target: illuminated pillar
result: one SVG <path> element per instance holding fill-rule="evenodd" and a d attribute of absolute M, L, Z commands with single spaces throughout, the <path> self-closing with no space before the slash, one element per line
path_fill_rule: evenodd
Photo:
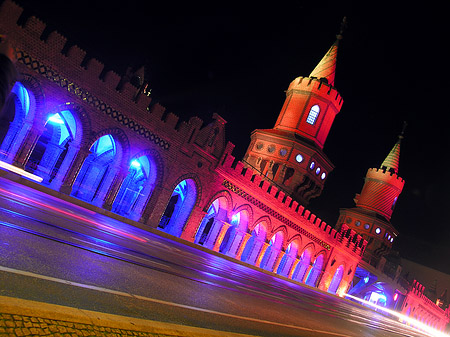
<path fill-rule="evenodd" d="M 202 222 L 207 213 L 207 212 L 201 209 L 200 207 L 194 206 L 194 207 L 186 225 L 185 226 L 181 234 L 180 238 L 191 242 L 194 242 L 196 233 Z"/>
<path fill-rule="evenodd" d="M 251 237 L 251 234 L 249 233 L 245 233 L 238 250 L 235 257 L 236 259 L 241 260 L 242 255 L 246 245 L 248 241 Z"/>
<path fill-rule="evenodd" d="M 228 228 L 232 225 L 226 222 L 222 222 L 222 228 L 221 228 L 216 240 L 216 241 L 213 247 L 213 250 L 217 252 L 219 251 L 220 247 L 221 244 L 228 229 Z"/>
<path fill-rule="evenodd" d="M 236 256 L 240 246 L 242 246 L 242 240 L 246 233 L 238 229 L 236 229 L 234 238 L 231 240 L 233 240 L 228 251 L 228 255 L 232 257 L 234 257 Z"/>
<path fill-rule="evenodd" d="M 40 136 L 45 130 L 44 126 L 38 128 L 31 128 L 26 136 L 24 141 L 18 151 L 14 159 L 14 164 L 19 167 L 23 169 L 31 154 Z"/>
<path fill-rule="evenodd" d="M 261 262 L 266 251 L 269 246 L 269 243 L 265 242 L 262 245 L 261 249 L 257 258 L 255 264 L 256 267 L 260 267 Z"/>
<path fill-rule="evenodd" d="M 280 250 L 279 252 L 278 250 L 278 255 L 273 266 L 272 271 L 275 273 L 277 273 L 277 270 L 285 253 L 284 251 Z"/>
<path fill-rule="evenodd" d="M 91 153 L 88 149 L 84 148 L 80 148 L 69 170 L 63 180 L 62 184 L 60 188 L 60 192 L 69 195 L 71 194 L 73 185 L 79 172 L 80 172 L 82 166 L 85 160 Z"/>
<path fill-rule="evenodd" d="M 67 154 L 62 162 L 60 167 L 55 177 L 50 184 L 50 188 L 57 190 L 61 187 L 65 175 L 70 168 L 70 166 L 80 148 L 76 146 L 71 142 L 70 141 L 68 148 Z"/>
<path fill-rule="evenodd" d="M 291 278 L 292 279 L 294 272 L 296 269 L 299 263 L 300 263 L 300 259 L 296 258 L 292 265 L 288 274 L 288 278 Z"/>
<path fill-rule="evenodd" d="M 116 173 L 113 179 L 113 181 L 109 189 L 106 194 L 102 208 L 109 210 L 111 210 L 115 199 L 119 191 L 121 186 L 127 175 L 127 170 L 123 168 L 119 168 L 119 172 Z"/>

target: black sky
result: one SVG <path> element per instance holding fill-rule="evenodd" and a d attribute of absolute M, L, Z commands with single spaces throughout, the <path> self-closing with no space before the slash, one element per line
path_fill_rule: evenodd
<path fill-rule="evenodd" d="M 241 159 L 247 148 L 252 129 L 273 127 L 282 106 L 288 85 L 296 76 L 308 76 L 334 41 L 343 17 L 347 16 L 348 26 L 339 48 L 335 85 L 344 99 L 344 106 L 335 121 L 323 150 L 337 167 L 329 176 L 322 196 L 313 201 L 308 208 L 331 225 L 335 223 L 341 207 L 353 207 L 353 196 L 360 192 L 367 169 L 379 166 L 397 140 L 404 120 L 408 123 L 401 151 L 399 175 L 407 181 L 391 221 L 401 234 L 394 247 L 405 257 L 450 274 L 449 224 L 447 208 L 450 203 L 448 117 L 449 77 L 448 32 L 444 8 L 429 2 L 396 4 L 392 2 L 340 1 L 283 2 L 244 8 L 224 1 L 220 5 L 170 4 L 130 1 L 120 3 L 101 1 L 45 1 L 19 0 L 18 3 L 105 64 L 107 68 L 123 74 L 127 66 L 138 66 L 145 64 L 154 102 L 158 102 L 185 121 L 196 115 L 209 122 L 214 111 L 227 120 L 227 139 L 236 145 L 235 157 Z"/>

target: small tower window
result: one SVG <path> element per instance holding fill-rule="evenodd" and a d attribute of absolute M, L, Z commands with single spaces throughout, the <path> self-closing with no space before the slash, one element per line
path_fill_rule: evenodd
<path fill-rule="evenodd" d="M 310 110 L 308 116 L 306 120 L 306 122 L 312 125 L 314 125 L 316 121 L 320 111 L 320 107 L 317 105 L 313 105 Z"/>

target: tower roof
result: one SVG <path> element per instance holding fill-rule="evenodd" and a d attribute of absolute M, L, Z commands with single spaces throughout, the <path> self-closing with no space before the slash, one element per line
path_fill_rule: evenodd
<path fill-rule="evenodd" d="M 398 174 L 399 165 L 400 147 L 401 141 L 404 137 L 403 136 L 406 126 L 406 122 L 405 122 L 401 133 L 398 137 L 398 139 L 396 143 L 388 155 L 384 160 L 380 167 L 381 169 L 385 168 L 390 171 L 396 174 Z"/>
<path fill-rule="evenodd" d="M 341 25 L 341 29 L 338 35 L 336 40 L 325 55 L 310 74 L 309 77 L 325 78 L 330 85 L 334 87 L 335 77 L 336 64 L 337 58 L 337 53 L 339 41 L 343 38 L 342 33 L 345 28 L 346 24 L 346 19 L 345 16 Z"/>
<path fill-rule="evenodd" d="M 310 74 L 309 77 L 326 78 L 330 85 L 334 86 L 335 77 L 336 61 L 339 40 L 338 38 L 334 44 L 333 44 L 325 55 Z"/>

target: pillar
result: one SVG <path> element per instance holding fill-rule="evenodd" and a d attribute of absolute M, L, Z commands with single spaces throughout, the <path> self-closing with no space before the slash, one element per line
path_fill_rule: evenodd
<path fill-rule="evenodd" d="M 281 262 L 282 259 L 285 254 L 285 252 L 281 250 L 279 252 L 278 250 L 278 255 L 273 266 L 272 271 L 275 273 L 277 273 L 277 271 Z"/>
<path fill-rule="evenodd" d="M 24 141 L 15 156 L 14 161 L 15 166 L 17 166 L 23 169 L 25 168 L 25 165 L 29 158 L 34 148 L 37 141 L 45 129 L 43 125 L 42 127 L 38 128 L 31 128 L 27 134 Z"/>
<path fill-rule="evenodd" d="M 292 265 L 288 274 L 288 278 L 292 279 L 294 272 L 295 271 L 297 267 L 300 262 L 300 259 L 296 258 Z"/>
<path fill-rule="evenodd" d="M 226 222 L 222 222 L 222 228 L 221 228 L 214 245 L 213 248 L 214 251 L 218 252 L 220 248 L 220 246 L 227 231 L 231 224 L 230 224 Z M 209 241 L 208 239 L 207 241 Z"/>
<path fill-rule="evenodd" d="M 257 258 L 255 264 L 256 267 L 260 267 L 261 262 L 266 251 L 269 246 L 269 243 L 265 242 L 264 242 Z"/>
<path fill-rule="evenodd" d="M 251 234 L 249 233 L 245 233 L 238 250 L 235 257 L 236 259 L 241 260 L 242 255 L 246 245 L 251 236 Z"/>
<path fill-rule="evenodd" d="M 84 148 L 80 148 L 70 167 L 70 169 L 67 173 L 63 180 L 59 191 L 65 194 L 70 195 L 72 192 L 73 185 L 80 170 L 83 164 L 86 159 L 91 153 L 88 149 Z"/>
<path fill-rule="evenodd" d="M 122 184 L 125 179 L 127 174 L 126 169 L 122 168 L 119 168 L 119 170 L 115 175 L 112 183 L 106 194 L 102 207 L 103 208 L 107 210 L 111 211 L 114 201 L 119 191 Z"/>

